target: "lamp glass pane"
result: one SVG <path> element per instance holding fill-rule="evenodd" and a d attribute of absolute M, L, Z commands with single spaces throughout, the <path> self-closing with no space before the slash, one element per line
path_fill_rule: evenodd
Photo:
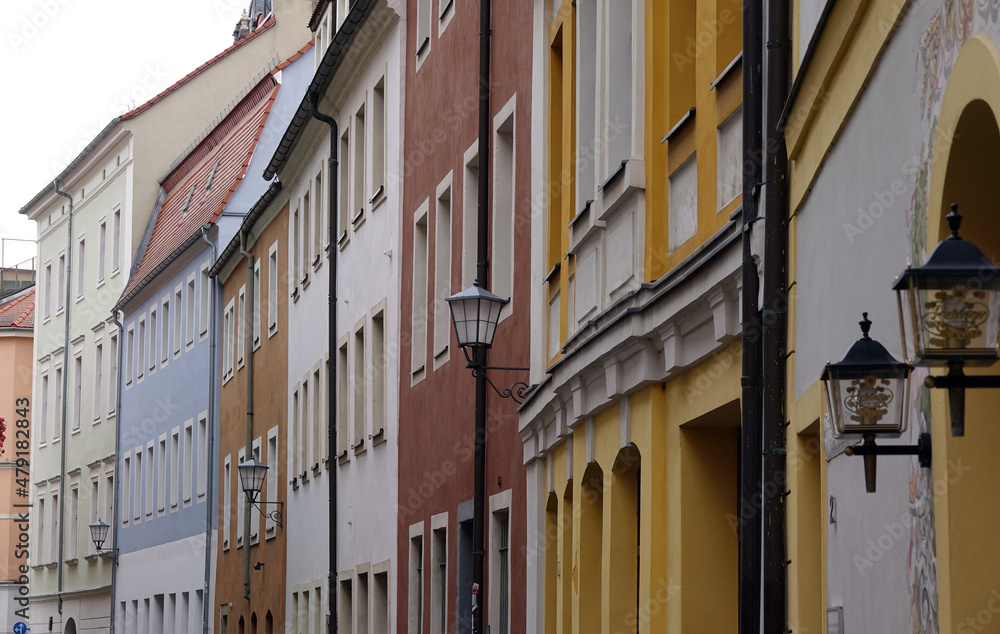
<path fill-rule="evenodd" d="M 100 547 L 106 540 L 110 527 L 108 524 L 106 524 L 99 520 L 98 522 L 89 525 L 93 542 Z"/>
<path fill-rule="evenodd" d="M 909 380 L 903 377 L 877 377 L 872 373 L 853 373 L 849 376 L 831 370 L 831 376 L 826 382 L 828 405 L 837 435 L 852 434 L 874 434 L 880 436 L 897 436 L 906 430 Z"/>
<path fill-rule="evenodd" d="M 1000 338 L 1000 293 L 991 289 L 981 288 L 981 284 L 951 283 L 953 281 L 936 280 L 925 285 L 911 284 L 908 301 L 909 307 L 915 314 L 915 339 L 917 359 L 943 362 L 954 359 L 962 359 L 973 365 L 991 364 L 997 357 Z"/>

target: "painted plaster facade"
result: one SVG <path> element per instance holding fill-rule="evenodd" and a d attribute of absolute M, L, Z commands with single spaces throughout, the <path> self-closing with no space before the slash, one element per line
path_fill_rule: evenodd
<path fill-rule="evenodd" d="M 823 628 L 827 611 L 842 608 L 843 630 L 957 632 L 992 631 L 997 621 L 1000 551 L 992 538 L 999 514 L 990 492 L 998 470 L 993 455 L 1000 439 L 994 426 L 985 424 L 998 401 L 991 390 L 969 392 L 966 436 L 951 438 L 945 394 L 920 386 L 927 370 L 915 370 L 910 412 L 910 431 L 896 442 L 914 445 L 920 431 L 933 434 L 933 468 L 921 469 L 914 458 L 880 458 L 877 492 L 866 495 L 861 464 L 843 454 L 844 444 L 832 439 L 818 379 L 826 359 L 838 359 L 857 337 L 856 321 L 867 310 L 874 324 L 871 332 L 898 358 L 902 353 L 893 281 L 909 261 L 918 266 L 948 233 L 943 217 L 953 201 L 965 217 L 961 232 L 996 262 L 1000 235 L 992 209 L 998 192 L 991 174 L 1000 156 L 998 46 L 1000 34 L 997 3 L 948 2 L 874 3 L 862 10 L 855 6 L 834 5 L 818 28 L 819 11 L 803 2 L 799 13 L 800 57 L 807 51 L 805 35 L 813 32 L 811 60 L 798 68 L 800 89 L 789 115 L 786 132 L 791 168 L 791 276 L 797 287 L 789 344 L 796 352 L 789 361 L 791 426 L 787 443 L 804 457 L 790 473 L 789 550 L 790 628 Z"/>
<path fill-rule="evenodd" d="M 15 623 L 25 622 L 26 595 L 30 590 L 28 583 L 28 552 L 32 545 L 30 521 L 26 522 L 23 515 L 28 513 L 30 477 L 30 438 L 35 411 L 32 399 L 34 310 L 35 302 L 35 288 L 31 286 L 6 297 L 0 303 L 0 384 L 0 415 L 6 426 L 0 454 L 0 555 L 0 634 L 12 634 Z"/>
<path fill-rule="evenodd" d="M 539 385 L 519 411 L 527 476 L 528 630 L 567 633 L 591 630 L 641 632 L 736 631 L 739 546 L 737 536 L 741 358 L 739 304 L 741 289 L 741 4 L 730 2 L 640 2 L 534 2 L 534 124 L 532 159 L 532 277 L 532 382 Z"/>

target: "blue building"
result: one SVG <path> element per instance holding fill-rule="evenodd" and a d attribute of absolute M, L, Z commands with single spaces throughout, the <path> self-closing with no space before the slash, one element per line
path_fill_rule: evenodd
<path fill-rule="evenodd" d="M 219 467 L 215 440 L 219 433 L 219 397 L 223 337 L 220 320 L 221 287 L 207 275 L 220 249 L 230 241 L 248 210 L 270 186 L 260 175 L 300 102 L 314 69 L 308 45 L 285 63 L 271 62 L 196 141 L 160 180 L 160 194 L 132 266 L 130 280 L 114 310 L 120 316 L 123 352 L 119 378 L 121 401 L 117 439 L 116 533 L 119 563 L 113 586 L 116 632 L 207 632 L 212 613 L 219 507 Z"/>

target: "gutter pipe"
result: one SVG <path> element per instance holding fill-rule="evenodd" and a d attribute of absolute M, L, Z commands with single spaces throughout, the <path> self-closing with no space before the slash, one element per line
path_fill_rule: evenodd
<path fill-rule="evenodd" d="M 214 471 L 215 444 L 214 429 L 216 420 L 215 411 L 215 389 L 217 382 L 216 372 L 219 366 L 216 355 L 217 327 L 216 329 L 217 309 L 218 279 L 213 276 L 209 313 L 211 321 L 209 333 L 210 339 L 209 400 L 207 451 L 208 460 L 207 471 L 210 482 L 215 482 Z M 203 619 L 202 630 L 203 634 L 210 634 L 209 618 L 210 614 L 212 546 L 212 529 L 213 495 L 214 487 L 210 485 L 207 487 L 205 541 L 205 574 L 203 590 Z M 208 231 L 211 225 L 207 224 L 201 227 L 201 239 L 212 251 L 212 262 L 217 260 L 217 245 L 208 238 Z"/>
<path fill-rule="evenodd" d="M 63 370 L 61 416 L 60 480 L 59 491 L 60 495 L 59 518 L 58 583 L 58 613 L 62 616 L 62 596 L 64 577 L 64 557 L 65 525 L 64 521 L 65 509 L 64 481 L 66 469 L 66 447 L 68 440 L 66 434 L 68 399 L 68 389 L 71 301 L 72 278 L 73 204 L 72 196 L 60 190 L 58 186 L 58 180 L 53 180 L 53 188 L 56 194 L 68 199 L 68 219 L 66 261 L 64 329 Z"/>
<path fill-rule="evenodd" d="M 115 309 L 112 313 L 112 318 L 117 328 L 118 341 L 117 346 L 117 367 L 119 371 L 118 376 L 112 378 L 116 381 L 115 393 L 116 397 L 115 473 L 114 484 L 114 497 L 111 534 L 112 538 L 111 550 L 114 564 L 112 568 L 110 619 L 110 625 L 109 634 L 115 634 L 116 622 L 118 555 L 117 538 L 117 531 L 120 524 L 120 494 L 121 480 L 118 468 L 118 457 L 120 453 L 122 412 L 121 407 L 122 393 L 120 380 L 123 357 L 122 334 L 124 330 L 119 317 L 119 310 Z"/>
<path fill-rule="evenodd" d="M 338 236 L 336 230 L 336 219 L 338 215 L 337 196 L 338 180 L 336 176 L 339 162 L 337 141 L 339 136 L 339 126 L 334 118 L 319 111 L 317 106 L 319 99 L 319 94 L 309 94 L 310 116 L 330 126 L 330 146 L 328 176 L 329 199 L 328 208 L 330 244 L 328 257 L 330 265 L 328 295 L 328 357 L 327 364 L 328 404 L 329 524 L 330 537 L 329 550 L 329 592 L 330 616 L 327 629 L 330 634 L 338 632 L 337 585 L 338 579 L 338 530 L 337 523 L 338 517 L 337 504 L 338 500 L 337 473 L 338 468 L 335 455 L 337 392 L 335 380 L 337 371 L 336 356 L 337 295 Z"/>
<path fill-rule="evenodd" d="M 764 392 L 763 399 L 764 482 L 773 484 L 763 489 L 771 492 L 763 497 L 763 632 L 787 632 L 787 570 L 786 533 L 786 405 L 788 281 L 788 226 L 789 194 L 786 144 L 780 119 L 789 93 L 791 40 L 789 3 L 785 0 L 770 0 L 767 4 L 765 119 L 766 141 L 766 161 L 764 171 L 766 190 L 764 221 L 765 234 L 762 313 L 763 335 L 762 351 Z"/>
<path fill-rule="evenodd" d="M 489 246 L 489 206 L 491 107 L 491 0 L 480 0 L 480 39 L 478 92 L 479 96 L 478 145 L 479 168 L 478 187 L 477 266 L 476 284 L 488 290 Z M 472 578 L 473 634 L 483 634 L 484 611 L 487 605 L 487 591 L 484 582 L 485 536 L 486 459 L 487 455 L 486 410 L 487 396 L 485 371 L 476 374 L 475 409 L 474 458 L 473 562 Z M 483 367 L 487 366 L 487 350 L 478 346 L 474 353 L 476 362 Z"/>
<path fill-rule="evenodd" d="M 240 255 L 247 259 L 247 284 L 248 288 L 246 305 L 243 317 L 246 331 L 244 359 L 247 379 L 246 428 L 246 436 L 245 461 L 252 458 L 253 423 L 254 419 L 253 394 L 253 356 L 252 341 L 253 333 L 252 308 L 254 300 L 253 283 L 253 277 L 254 259 L 252 254 L 246 250 L 246 243 L 247 231 L 240 231 Z M 243 540 L 244 544 L 244 590 L 243 597 L 249 601 L 250 596 L 250 529 L 252 517 L 250 502 L 244 499 L 244 511 L 245 515 Z"/>
<path fill-rule="evenodd" d="M 760 633 L 762 518 L 754 504 L 762 489 L 762 438 L 761 425 L 762 403 L 761 327 L 758 301 L 759 275 L 752 251 L 752 228 L 758 217 L 759 198 L 763 167 L 762 142 L 763 108 L 762 79 L 763 18 L 761 3 L 755 0 L 743 0 L 743 124 L 742 293 L 741 299 L 742 329 L 742 424 L 740 442 L 740 516 L 739 633 L 744 634 Z"/>

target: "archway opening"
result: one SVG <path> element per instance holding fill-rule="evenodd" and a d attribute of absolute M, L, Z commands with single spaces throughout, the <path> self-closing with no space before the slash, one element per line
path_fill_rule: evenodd
<path fill-rule="evenodd" d="M 641 510 L 640 479 L 641 456 L 637 447 L 630 444 L 619 451 L 612 469 L 610 492 L 610 561 L 614 562 L 609 571 L 610 579 L 610 590 L 609 619 L 612 632 L 637 634 L 640 611 L 639 606 Z"/>
<path fill-rule="evenodd" d="M 602 622 L 602 588 L 604 573 L 602 568 L 604 544 L 603 518 L 604 504 L 604 474 L 598 463 L 589 463 L 581 480 L 580 521 L 579 560 L 579 622 L 580 632 L 592 627 L 599 627 Z"/>
<path fill-rule="evenodd" d="M 64 631 L 64 634 L 77 634 L 77 629 L 75 621 L 73 618 L 69 618 L 66 623 Z"/>

